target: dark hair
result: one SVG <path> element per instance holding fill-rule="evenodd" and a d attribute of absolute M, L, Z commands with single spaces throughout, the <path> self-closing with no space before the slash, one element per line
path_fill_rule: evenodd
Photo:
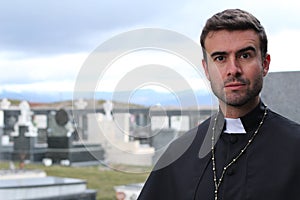
<path fill-rule="evenodd" d="M 210 31 L 228 30 L 230 31 L 239 30 L 253 30 L 258 34 L 260 41 L 260 48 L 262 56 L 262 59 L 264 59 L 267 53 L 267 44 L 268 42 L 266 34 L 263 26 L 261 25 L 259 20 L 251 14 L 245 11 L 238 9 L 228 9 L 214 15 L 210 18 L 207 21 L 204 28 L 203 28 L 200 39 L 200 42 L 203 49 L 203 55 L 206 60 L 205 44 L 205 40 Z"/>

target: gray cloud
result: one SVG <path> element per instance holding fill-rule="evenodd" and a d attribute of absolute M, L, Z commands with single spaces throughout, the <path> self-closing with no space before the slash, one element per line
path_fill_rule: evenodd
<path fill-rule="evenodd" d="M 226 1 L 196 0 L 181 1 L 177 0 L 51 0 L 0 0 L 0 71 L 5 72 L 0 75 L 1 86 L 12 84 L 25 84 L 37 82 L 37 87 L 43 81 L 55 82 L 75 79 L 77 71 L 85 60 L 85 56 L 92 52 L 101 44 L 116 35 L 137 28 L 157 28 L 173 30 L 192 38 L 198 43 L 201 29 L 208 17 L 226 8 L 239 8 L 248 10 L 260 19 L 265 27 L 270 40 L 270 50 L 272 57 L 271 69 L 277 68 L 281 70 L 281 66 L 286 66 L 283 70 L 300 67 L 291 58 L 297 57 L 297 46 L 299 42 L 297 35 L 300 29 L 299 16 L 300 2 L 291 0 L 286 2 L 270 0 L 263 1 L 259 0 L 246 1 L 230 0 Z M 283 30 L 297 30 L 293 33 L 280 34 Z"/>
<path fill-rule="evenodd" d="M 166 28 L 181 32 L 189 36 L 198 36 L 205 19 L 214 13 L 220 11 L 225 8 L 239 7 L 249 9 L 249 11 L 258 16 L 266 26 L 267 31 L 277 31 L 288 27 L 299 28 L 298 17 L 299 4 L 290 2 L 284 7 L 277 3 L 264 3 L 257 0 L 254 4 L 250 3 L 244 3 L 233 0 L 215 2 L 206 0 L 200 1 L 196 0 L 182 1 L 167 0 L 163 1 L 157 0 L 131 0 L 127 1 L 119 0 L 64 0 L 60 1 L 48 0 L 5 0 L 0 2 L 0 53 L 4 51 L 20 52 L 27 55 L 71 53 L 88 51 L 90 52 L 105 40 L 109 38 L 113 35 L 137 27 L 143 28 L 147 27 Z M 257 6 L 262 4 L 267 6 Z"/>
<path fill-rule="evenodd" d="M 114 30 L 124 29 L 124 28 L 141 24 L 145 25 L 149 24 L 152 20 L 160 17 L 172 7 L 173 13 L 180 5 L 174 4 L 170 1 L 149 0 L 143 1 L 135 0 L 129 1 L 113 0 L 109 1 L 95 0 L 80 1 L 65 0 L 61 1 L 45 0 L 41 1 L 35 0 L 16 0 L 12 1 L 0 1 L 0 51 L 20 51 L 29 54 L 38 54 L 61 53 L 66 51 L 70 53 L 75 52 L 85 51 L 95 47 L 90 44 L 94 42 L 98 43 L 103 39 L 104 35 Z"/>

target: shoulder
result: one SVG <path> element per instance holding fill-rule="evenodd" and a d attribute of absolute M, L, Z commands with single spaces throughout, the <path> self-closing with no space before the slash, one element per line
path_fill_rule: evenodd
<path fill-rule="evenodd" d="M 285 137 L 289 138 L 290 137 L 293 139 L 298 139 L 296 140 L 300 141 L 300 124 L 285 117 L 271 110 L 269 110 L 269 117 L 268 117 L 266 122 L 267 122 L 273 134 L 282 135 Z"/>
<path fill-rule="evenodd" d="M 173 141 L 171 142 L 156 164 L 155 169 L 163 168 L 171 164 L 172 163 L 174 164 L 181 160 L 181 158 L 185 157 L 185 155 L 194 155 L 187 152 L 195 151 L 199 151 L 201 145 L 206 134 L 209 124 L 210 120 L 208 118 L 207 120 L 200 124 L 199 126 L 192 129 L 188 131 L 184 134 Z"/>
<path fill-rule="evenodd" d="M 173 141 L 170 145 L 171 149 L 174 146 L 180 146 L 190 144 L 196 139 L 197 136 L 197 140 L 202 138 L 203 141 L 204 136 L 205 136 L 211 120 L 210 119 L 212 118 L 208 118 L 198 126 L 188 131 L 184 134 L 178 138 Z"/>
<path fill-rule="evenodd" d="M 268 119 L 270 123 L 271 122 L 273 126 L 278 127 L 282 127 L 290 129 L 298 129 L 299 131 L 300 125 L 300 124 L 287 118 L 286 117 L 275 112 L 271 110 L 269 110 L 269 115 Z"/>

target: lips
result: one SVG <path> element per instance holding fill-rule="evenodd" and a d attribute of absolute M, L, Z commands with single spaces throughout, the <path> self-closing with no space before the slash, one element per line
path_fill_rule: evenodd
<path fill-rule="evenodd" d="M 243 88 L 246 84 L 244 83 L 237 82 L 233 83 L 229 83 L 225 84 L 225 88 L 227 88 L 233 90 L 238 90 Z"/>

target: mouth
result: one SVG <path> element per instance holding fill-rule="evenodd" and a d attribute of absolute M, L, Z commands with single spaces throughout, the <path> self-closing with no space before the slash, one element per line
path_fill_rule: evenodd
<path fill-rule="evenodd" d="M 231 83 L 225 84 L 225 89 L 235 90 L 239 90 L 245 87 L 247 85 L 245 83 L 235 82 L 233 83 Z"/>

